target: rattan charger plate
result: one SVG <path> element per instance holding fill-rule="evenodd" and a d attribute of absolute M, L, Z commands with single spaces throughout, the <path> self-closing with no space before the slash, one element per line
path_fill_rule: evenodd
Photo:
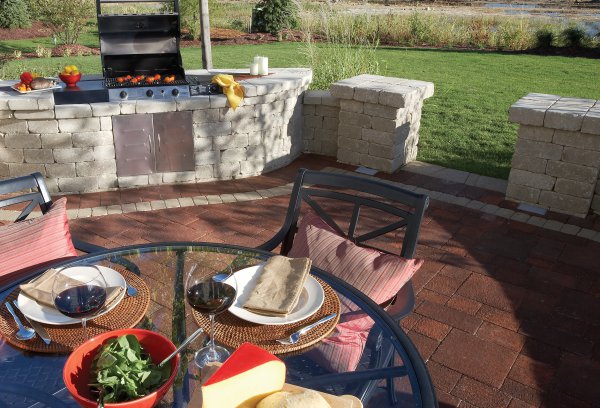
<path fill-rule="evenodd" d="M 340 317 L 340 302 L 338 296 L 330 286 L 320 279 L 315 277 L 324 289 L 324 302 L 320 309 L 310 317 L 297 322 L 284 325 L 272 325 L 266 326 L 249 322 L 241 319 L 228 312 L 215 316 L 215 340 L 224 345 L 231 348 L 238 348 L 243 342 L 250 342 L 263 348 L 274 354 L 280 354 L 292 352 L 311 346 L 327 336 L 336 326 Z M 291 345 L 282 345 L 274 340 L 286 337 L 305 326 L 332 313 L 338 313 L 335 318 L 316 327 L 300 337 L 298 343 Z M 193 316 L 198 325 L 204 329 L 206 333 L 210 333 L 210 319 L 194 310 Z"/>
<path fill-rule="evenodd" d="M 145 315 L 150 303 L 150 292 L 148 287 L 140 277 L 133 273 L 124 269 L 112 266 L 125 278 L 127 284 L 138 289 L 138 294 L 132 297 L 127 296 L 111 311 L 97 318 L 87 322 L 86 337 L 90 338 L 107 331 L 135 327 Z M 84 334 L 82 326 L 78 324 L 64 325 L 60 326 L 43 324 L 52 340 L 51 345 L 46 345 L 38 335 L 27 341 L 19 341 L 15 337 L 18 328 L 7 308 L 2 305 L 0 309 L 0 334 L 9 343 L 23 350 L 46 353 L 67 354 L 84 342 Z M 17 286 L 4 300 L 11 302 L 18 297 L 20 290 Z M 17 312 L 22 321 L 22 314 Z"/>

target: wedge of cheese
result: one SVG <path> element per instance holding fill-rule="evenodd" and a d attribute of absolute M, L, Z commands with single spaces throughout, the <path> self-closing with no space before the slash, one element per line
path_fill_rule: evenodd
<path fill-rule="evenodd" d="M 254 408 L 259 401 L 270 394 L 281 390 L 285 382 L 285 364 L 279 359 L 265 350 L 250 343 L 243 343 L 208 380 L 202 387 L 202 394 L 203 408 L 227 408 L 250 407 Z"/>

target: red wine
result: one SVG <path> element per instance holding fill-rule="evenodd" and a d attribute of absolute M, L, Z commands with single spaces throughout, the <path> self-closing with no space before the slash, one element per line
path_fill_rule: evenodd
<path fill-rule="evenodd" d="M 104 305 L 106 298 L 106 292 L 105 288 L 95 285 L 83 285 L 64 290 L 57 295 L 54 301 L 56 307 L 60 312 L 69 317 L 76 318 L 80 318 L 91 315 L 98 311 Z"/>
<path fill-rule="evenodd" d="M 210 314 L 216 314 L 225 310 L 233 303 L 236 293 L 235 289 L 231 286 L 221 282 L 208 281 L 206 282 L 202 282 L 188 288 L 186 295 L 188 303 L 196 310 L 201 313 Z"/>

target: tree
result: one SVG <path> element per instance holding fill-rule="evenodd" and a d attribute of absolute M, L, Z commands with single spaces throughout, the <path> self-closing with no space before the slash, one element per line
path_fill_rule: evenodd
<path fill-rule="evenodd" d="M 277 34 L 287 28 L 296 28 L 298 25 L 298 7 L 294 0 L 262 0 L 253 8 L 252 19 L 252 32 L 268 32 L 272 34 Z"/>
<path fill-rule="evenodd" d="M 0 28 L 5 28 L 9 29 L 29 27 L 31 24 L 26 3 L 22 0 L 0 0 Z"/>
<path fill-rule="evenodd" d="M 54 34 L 62 43 L 70 45 L 77 43 L 79 37 L 83 30 L 87 21 L 95 15 L 95 5 L 93 0 L 46 0 L 38 2 L 36 8 L 41 20 L 50 26 Z"/>

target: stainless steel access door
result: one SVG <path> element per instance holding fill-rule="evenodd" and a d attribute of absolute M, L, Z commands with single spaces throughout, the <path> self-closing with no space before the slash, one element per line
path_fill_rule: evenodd
<path fill-rule="evenodd" d="M 150 114 L 144 114 L 113 116 L 113 129 L 117 167 L 117 176 L 129 176 L 144 175 L 159 172 L 172 172 L 195 171 L 195 165 L 192 120 L 192 113 L 188 111 Z"/>
<path fill-rule="evenodd" d="M 170 112 L 154 114 L 154 122 L 155 142 L 156 172 L 171 172 L 194 171 L 195 167 L 192 119 L 192 111 L 182 111 L 180 112 Z"/>
<path fill-rule="evenodd" d="M 156 167 L 156 158 L 154 152 L 154 132 L 152 114 L 138 114 L 136 115 L 124 115 L 112 117 L 117 169 L 117 176 L 130 176 L 150 174 L 154 172 Z"/>

